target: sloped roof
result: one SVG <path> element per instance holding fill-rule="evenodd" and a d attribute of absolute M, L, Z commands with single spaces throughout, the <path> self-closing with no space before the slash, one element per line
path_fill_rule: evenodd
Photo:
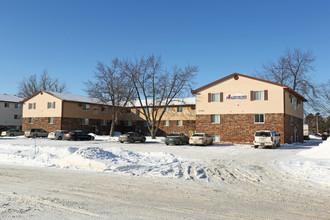
<path fill-rule="evenodd" d="M 187 97 L 185 98 L 177 98 L 173 99 L 171 103 L 170 102 L 169 106 L 188 105 L 195 105 L 196 103 L 196 98 L 194 97 Z M 129 107 L 133 107 L 133 106 L 137 107 L 141 107 L 140 102 L 137 100 L 133 102 L 135 103 L 130 103 L 126 106 Z M 147 100 L 149 101 L 149 105 L 151 104 L 152 100 Z M 146 101 L 144 100 L 142 100 L 142 103 L 146 103 Z"/>
<path fill-rule="evenodd" d="M 17 103 L 22 101 L 24 99 L 21 97 L 19 97 L 15 95 L 1 94 L 0 95 L 0 101 L 8 102 L 12 102 Z"/>
<path fill-rule="evenodd" d="M 96 98 L 93 98 L 84 96 L 69 94 L 54 92 L 42 91 L 38 91 L 40 92 L 37 92 L 31 96 L 21 101 L 24 102 L 25 102 L 35 96 L 41 93 L 47 93 L 64 101 L 77 102 L 81 103 L 98 104 L 104 104 L 103 102 Z"/>
<path fill-rule="evenodd" d="M 284 90 L 289 92 L 303 101 L 308 101 L 304 97 L 289 87 L 285 85 L 270 81 L 246 75 L 238 73 L 234 73 L 225 77 L 210 83 L 197 89 L 192 91 L 193 94 L 195 94 L 210 87 L 220 83 L 231 78 L 239 77 L 240 76 L 267 83 L 283 87 Z"/>

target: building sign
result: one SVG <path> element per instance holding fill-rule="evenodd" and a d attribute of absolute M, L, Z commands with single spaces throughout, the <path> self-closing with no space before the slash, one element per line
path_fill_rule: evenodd
<path fill-rule="evenodd" d="M 247 99 L 247 95 L 233 95 L 229 94 L 226 98 L 227 99 L 244 99 L 242 100 Z"/>

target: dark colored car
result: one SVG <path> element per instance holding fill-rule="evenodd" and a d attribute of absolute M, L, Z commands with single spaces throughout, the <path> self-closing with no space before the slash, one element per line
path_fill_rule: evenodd
<path fill-rule="evenodd" d="M 94 140 L 94 136 L 89 134 L 86 132 L 79 130 L 76 130 L 72 131 L 68 133 L 64 134 L 63 139 L 64 140 L 76 140 L 74 141 L 81 140 Z"/>
<path fill-rule="evenodd" d="M 166 145 L 177 145 L 188 144 L 189 142 L 189 137 L 186 135 L 182 133 L 172 133 L 167 135 L 165 141 Z"/>
<path fill-rule="evenodd" d="M 24 134 L 26 138 L 27 136 L 28 138 L 32 137 L 34 138 L 39 137 L 46 137 L 48 136 L 48 132 L 43 129 L 27 129 Z"/>
<path fill-rule="evenodd" d="M 133 143 L 137 141 L 139 141 L 143 143 L 147 140 L 146 139 L 145 136 L 139 133 L 131 132 L 126 132 L 128 133 L 121 134 L 118 139 L 119 142 L 124 143 L 124 142 Z"/>

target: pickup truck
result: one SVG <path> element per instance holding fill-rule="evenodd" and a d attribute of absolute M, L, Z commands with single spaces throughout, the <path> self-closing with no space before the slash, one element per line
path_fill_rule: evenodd
<path fill-rule="evenodd" d="M 212 145 L 213 143 L 213 138 L 207 134 L 203 133 L 196 133 L 192 135 L 189 139 L 189 144 L 192 145 L 204 145 L 204 146 L 208 145 Z"/>
<path fill-rule="evenodd" d="M 262 147 L 270 147 L 274 149 L 277 147 L 279 147 L 281 142 L 280 137 L 281 136 L 274 131 L 272 130 L 260 130 L 255 132 L 254 137 L 253 143 L 255 148 Z"/>

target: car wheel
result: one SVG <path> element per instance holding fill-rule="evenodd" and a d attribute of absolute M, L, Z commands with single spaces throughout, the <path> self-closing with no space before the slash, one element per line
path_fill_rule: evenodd
<path fill-rule="evenodd" d="M 34 133 L 33 138 L 37 138 L 37 135 L 35 134 Z"/>
<path fill-rule="evenodd" d="M 129 139 L 129 143 L 134 143 L 134 140 L 133 139 Z"/>
<path fill-rule="evenodd" d="M 13 135 L 15 134 L 10 134 L 11 137 L 15 136 Z"/>
<path fill-rule="evenodd" d="M 169 143 L 166 143 L 164 144 L 169 145 Z"/>
<path fill-rule="evenodd" d="M 258 145 L 254 145 L 254 148 L 258 148 Z"/>
<path fill-rule="evenodd" d="M 272 145 L 272 149 L 276 149 L 276 145 L 278 144 L 275 143 Z"/>
<path fill-rule="evenodd" d="M 96 138 L 93 136 L 92 135 L 91 140 L 94 140 Z"/>
<path fill-rule="evenodd" d="M 62 136 L 60 136 L 59 135 L 58 140 L 62 140 Z"/>
<path fill-rule="evenodd" d="M 143 138 L 141 142 L 144 143 L 146 142 L 146 138 Z"/>

